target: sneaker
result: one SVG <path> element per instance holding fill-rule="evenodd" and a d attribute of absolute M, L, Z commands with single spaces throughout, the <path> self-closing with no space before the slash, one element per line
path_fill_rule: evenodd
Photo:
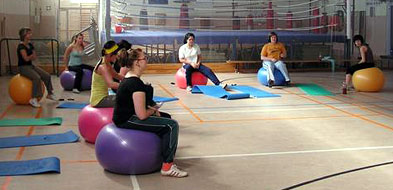
<path fill-rule="evenodd" d="M 192 87 L 191 86 L 187 86 L 186 91 L 192 92 L 190 91 L 192 91 Z"/>
<path fill-rule="evenodd" d="M 290 86 L 291 85 L 291 81 L 290 80 L 285 82 L 285 86 Z"/>
<path fill-rule="evenodd" d="M 355 86 L 350 86 L 346 89 L 349 91 L 355 91 L 357 90 L 353 87 Z"/>
<path fill-rule="evenodd" d="M 188 173 L 179 169 L 174 163 L 168 171 L 161 170 L 161 175 L 166 176 L 175 177 L 180 178 L 188 176 Z"/>
<path fill-rule="evenodd" d="M 47 96 L 47 100 L 48 99 L 55 101 L 59 101 L 58 100 L 54 94 L 48 94 Z"/>
<path fill-rule="evenodd" d="M 81 92 L 77 89 L 75 88 L 71 91 L 74 93 L 79 94 Z"/>
<path fill-rule="evenodd" d="M 271 88 L 272 88 L 273 84 L 274 86 L 274 81 L 273 80 L 269 80 L 268 83 L 268 87 Z"/>
<path fill-rule="evenodd" d="M 36 108 L 42 107 L 41 106 L 38 102 L 36 98 L 33 98 L 29 100 L 30 105 Z"/>
<path fill-rule="evenodd" d="M 165 103 L 163 102 L 157 102 L 155 106 L 154 107 L 158 109 L 161 107 L 163 107 L 161 106 Z"/>
<path fill-rule="evenodd" d="M 220 83 L 219 86 L 220 86 L 224 89 L 225 89 L 229 86 L 225 83 Z"/>

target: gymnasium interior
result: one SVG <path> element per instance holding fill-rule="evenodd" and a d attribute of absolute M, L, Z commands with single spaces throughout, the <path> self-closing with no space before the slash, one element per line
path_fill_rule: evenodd
<path fill-rule="evenodd" d="M 0 190 L 77 189 L 155 190 L 159 189 L 186 190 L 261 190 L 295 189 L 310 190 L 342 189 L 347 190 L 384 190 L 393 188 L 393 1 L 388 0 L 148 0 L 0 0 L 0 90 L 0 161 Z M 163 103 L 159 110 L 170 114 L 179 124 L 178 144 L 174 163 L 189 174 L 184 179 L 160 175 L 161 160 L 154 160 L 152 155 L 160 154 L 160 146 L 154 144 L 152 138 L 159 144 L 161 140 L 151 132 L 149 138 L 132 138 L 111 129 L 113 108 L 91 108 L 90 103 L 92 75 L 84 75 L 82 81 L 86 89 L 77 94 L 72 91 L 74 84 L 66 79 L 65 51 L 79 33 L 84 37 L 83 63 L 95 67 L 102 57 L 103 44 L 110 40 L 117 42 L 125 40 L 132 44 L 132 49 L 140 48 L 146 54 L 148 65 L 140 79 L 154 88 L 154 101 Z M 45 98 L 49 91 L 44 89 L 39 108 L 28 104 L 32 92 L 31 81 L 20 75 L 17 49 L 21 42 L 19 32 L 22 27 L 28 27 L 32 32 L 31 42 L 38 57 L 31 63 L 49 73 L 56 101 Z M 185 77 L 180 75 L 182 64 L 179 59 L 179 50 L 187 33 L 193 33 L 199 46 L 203 64 L 211 69 L 228 88 L 218 91 L 208 91 L 215 85 L 203 76 L 205 81 L 188 91 L 180 83 Z M 279 42 L 285 45 L 286 55 L 283 59 L 290 76 L 290 85 L 279 84 L 269 88 L 266 79 L 266 71 L 262 74 L 261 50 L 269 41 L 271 32 L 275 32 Z M 372 49 L 374 67 L 358 70 L 352 76 L 353 87 L 343 90 L 342 84 L 346 79 L 347 69 L 359 63 L 363 56 L 353 39 L 354 35 L 361 35 L 368 48 Z M 116 140 L 99 143 L 108 134 Z M 108 88 L 109 95 L 116 93 Z"/>

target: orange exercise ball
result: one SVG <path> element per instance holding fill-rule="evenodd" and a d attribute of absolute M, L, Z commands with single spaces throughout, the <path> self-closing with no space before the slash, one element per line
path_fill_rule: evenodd
<path fill-rule="evenodd" d="M 29 104 L 29 101 L 32 97 L 32 84 L 31 80 L 19 74 L 18 74 L 13 77 L 12 78 L 9 83 L 9 94 L 12 100 L 17 104 Z M 42 86 L 43 94 L 45 93 L 45 87 L 42 82 Z M 41 97 L 37 99 L 40 101 Z"/>
<path fill-rule="evenodd" d="M 354 86 L 357 91 L 370 92 L 377 92 L 381 90 L 383 88 L 385 80 L 383 73 L 379 68 L 374 67 L 372 68 L 362 69 L 355 72 L 352 78 L 352 82 Z"/>

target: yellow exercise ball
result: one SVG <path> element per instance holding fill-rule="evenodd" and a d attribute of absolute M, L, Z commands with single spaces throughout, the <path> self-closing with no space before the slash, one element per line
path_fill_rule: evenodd
<path fill-rule="evenodd" d="M 352 78 L 352 82 L 354 86 L 357 91 L 370 92 L 377 92 L 381 90 L 383 88 L 385 80 L 383 73 L 379 68 L 374 67 L 372 68 L 362 69 L 355 72 Z"/>
<path fill-rule="evenodd" d="M 11 99 L 17 104 L 29 104 L 29 101 L 32 97 L 32 81 L 29 79 L 19 74 L 18 74 L 13 77 L 12 78 L 9 83 L 9 88 L 8 88 Z M 42 85 L 43 95 L 45 91 L 45 87 L 42 82 Z M 39 101 L 42 98 L 38 98 Z"/>

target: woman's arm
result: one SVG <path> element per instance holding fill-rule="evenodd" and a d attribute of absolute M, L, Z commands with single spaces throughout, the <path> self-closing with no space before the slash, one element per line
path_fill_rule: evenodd
<path fill-rule="evenodd" d="M 182 63 L 187 64 L 191 64 L 191 63 L 188 59 L 184 58 L 179 58 L 179 61 Z"/>
<path fill-rule="evenodd" d="M 280 44 L 282 45 L 281 50 L 280 58 L 281 57 L 282 58 L 286 58 L 287 54 L 287 52 L 284 44 Z"/>
<path fill-rule="evenodd" d="M 68 46 L 64 54 L 64 58 L 65 70 L 68 70 L 69 58 L 69 56 L 73 48 L 71 44 L 70 46 Z"/>
<path fill-rule="evenodd" d="M 145 102 L 146 96 L 145 92 L 142 92 L 138 91 L 140 92 L 135 92 L 134 91 L 132 99 L 133 98 L 135 112 L 137 116 L 140 120 L 143 120 L 147 118 L 152 115 L 156 115 L 158 111 L 157 110 L 150 107 L 147 110 L 146 107 Z"/>
<path fill-rule="evenodd" d="M 197 57 L 197 65 L 200 65 L 202 59 L 202 55 L 200 54 L 198 54 Z"/>
<path fill-rule="evenodd" d="M 125 75 L 122 75 L 116 72 L 116 70 L 112 67 L 110 67 L 110 72 L 113 78 L 115 78 L 121 81 L 121 79 L 122 81 Z"/>
<path fill-rule="evenodd" d="M 267 61 L 276 62 L 277 60 L 273 58 L 269 58 L 268 55 L 267 51 L 267 47 L 268 46 L 264 45 L 261 52 L 261 60 L 263 61 Z"/>
<path fill-rule="evenodd" d="M 27 62 L 30 61 L 34 60 L 36 59 L 36 55 L 34 51 L 33 52 L 32 54 L 28 56 L 27 53 L 28 52 L 24 49 L 20 49 L 22 50 L 19 50 L 23 59 L 25 59 L 23 60 Z"/>
<path fill-rule="evenodd" d="M 111 75 L 111 70 L 109 70 L 110 69 L 114 69 L 111 67 L 109 67 L 109 69 L 108 68 L 105 64 L 101 64 L 98 68 L 98 74 L 99 74 L 103 76 L 106 83 L 108 87 L 113 89 L 117 89 L 119 85 L 120 84 L 114 81 L 113 80 L 112 73 Z"/>
<path fill-rule="evenodd" d="M 124 77 L 130 69 L 126 67 L 121 67 L 120 70 L 119 75 L 123 76 Z"/>
<path fill-rule="evenodd" d="M 365 46 L 361 46 L 359 49 L 361 57 L 361 61 L 358 63 L 365 63 L 366 61 L 366 57 L 367 47 Z"/>

